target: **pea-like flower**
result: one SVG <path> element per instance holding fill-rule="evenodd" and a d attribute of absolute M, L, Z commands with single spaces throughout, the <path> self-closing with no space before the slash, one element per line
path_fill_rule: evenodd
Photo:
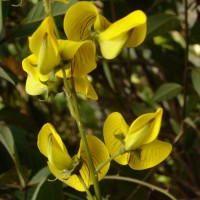
<path fill-rule="evenodd" d="M 71 77 L 72 76 L 77 77 L 82 76 L 87 74 L 96 68 L 96 48 L 94 43 L 90 40 L 80 41 L 62 40 L 58 40 L 59 47 L 59 51 L 61 58 L 61 59 L 64 64 L 65 62 L 67 67 L 66 70 L 67 77 Z M 62 77 L 62 71 L 58 71 L 57 75 Z"/>
<path fill-rule="evenodd" d="M 70 186 L 79 191 L 85 191 L 85 190 L 80 180 L 80 177 L 84 181 L 85 185 L 89 188 L 93 183 L 91 175 L 88 167 L 88 163 L 85 151 L 83 147 L 82 141 L 81 139 L 80 146 L 78 152 L 75 156 L 71 157 L 70 156 L 65 145 L 53 126 L 49 123 L 46 123 L 41 129 L 38 136 L 38 140 L 37 144 L 40 151 L 43 155 L 47 157 L 48 161 L 48 165 L 50 170 L 55 177 Z M 105 160 L 109 159 L 109 154 L 103 142 L 95 136 L 87 135 L 87 140 L 91 154 L 92 160 L 95 168 Z M 98 180 L 100 181 L 106 174 L 109 168 L 110 163 L 106 164 L 98 173 Z"/>
<path fill-rule="evenodd" d="M 146 34 L 146 16 L 144 12 L 140 10 L 135 11 L 131 13 L 123 18 L 111 24 L 105 17 L 98 13 L 98 9 L 90 2 L 81 1 L 75 4 L 69 8 L 65 16 L 64 21 L 64 29 L 68 39 L 77 41 L 81 40 L 90 39 L 94 40 L 99 44 L 101 52 L 104 58 L 108 59 L 112 59 L 116 57 L 124 47 L 135 47 L 139 45 L 144 41 Z"/>
<path fill-rule="evenodd" d="M 95 100 L 99 99 L 95 91 L 87 77 L 89 72 L 96 68 L 96 48 L 94 43 L 90 40 L 80 41 L 62 40 L 58 40 L 60 56 L 65 68 L 66 77 L 69 79 L 73 76 L 75 91 L 82 94 L 91 99 Z M 61 70 L 56 71 L 56 76 L 63 78 L 63 71 Z M 70 80 L 69 83 L 70 85 Z"/>
<path fill-rule="evenodd" d="M 32 35 L 29 39 L 29 47 L 31 51 L 37 58 L 37 66 L 39 71 L 42 75 L 46 75 L 50 73 L 60 62 L 60 57 L 59 53 L 58 42 L 53 29 L 53 22 L 51 17 L 47 16 L 42 22 L 40 26 L 38 28 Z"/>
<path fill-rule="evenodd" d="M 120 113 L 116 112 L 110 114 L 107 118 L 104 125 L 103 131 L 105 143 L 111 156 L 118 155 L 115 157 L 115 161 L 122 165 L 129 165 L 133 169 L 140 170 L 150 168 L 158 164 L 168 157 L 172 149 L 172 145 L 169 143 L 161 141 L 157 139 L 160 129 L 163 110 L 159 107 L 156 112 L 152 113 L 143 114 L 133 121 L 130 127 L 128 126 L 123 117 Z"/>

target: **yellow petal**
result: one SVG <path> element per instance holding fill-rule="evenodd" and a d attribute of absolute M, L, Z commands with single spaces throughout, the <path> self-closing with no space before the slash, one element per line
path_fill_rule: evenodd
<path fill-rule="evenodd" d="M 48 89 L 46 85 L 42 83 L 42 81 L 44 82 L 48 80 L 48 76 L 46 74 L 45 76 L 40 74 L 38 71 L 37 64 L 37 57 L 33 54 L 29 56 L 22 61 L 22 66 L 24 71 L 28 73 L 28 76 L 26 82 L 26 92 L 30 95 L 39 95 L 44 93 L 47 92 L 47 88 Z"/>
<path fill-rule="evenodd" d="M 81 76 L 86 74 L 90 72 L 94 69 L 96 68 L 96 51 L 95 44 L 91 41 L 89 40 L 77 42 L 68 40 L 59 40 L 59 50 L 61 54 L 61 56 L 63 60 L 67 60 L 70 62 L 71 74 L 71 75 L 76 76 Z"/>
<path fill-rule="evenodd" d="M 112 24 L 103 32 L 99 35 L 99 39 L 102 41 L 103 40 L 111 40 L 119 36 L 123 33 L 127 32 L 136 28 L 146 23 L 146 17 L 145 13 L 139 10 L 138 10 L 131 13 L 125 17 L 117 21 Z"/>
<path fill-rule="evenodd" d="M 56 177 L 61 181 L 68 185 L 69 186 L 81 192 L 84 192 L 85 190 L 82 184 L 79 180 L 78 176 L 74 174 L 72 175 L 68 178 L 66 178 L 65 173 L 64 174 L 63 170 L 59 170 L 52 165 L 50 164 L 52 163 L 48 162 L 48 166 L 52 174 Z M 84 173 L 89 174 L 88 170 L 87 172 Z M 89 184 L 87 186 L 87 184 L 86 185 L 89 189 Z"/>
<path fill-rule="evenodd" d="M 46 123 L 41 129 L 38 135 L 38 140 L 37 144 L 39 149 L 42 154 L 46 156 L 51 164 L 56 168 L 61 170 L 66 169 L 71 169 L 72 167 L 72 158 L 70 157 L 66 148 L 60 137 L 53 126 L 49 123 Z"/>
<path fill-rule="evenodd" d="M 91 99 L 96 100 L 98 99 L 98 97 L 94 89 L 91 84 L 87 78 L 87 76 L 84 76 L 80 77 L 73 77 L 75 86 L 75 91 L 78 93 L 80 93 Z"/>
<path fill-rule="evenodd" d="M 99 31 L 103 30 L 107 27 L 108 27 L 110 23 L 102 16 L 98 13 L 98 9 L 93 4 L 93 3 L 85 1 L 82 1 L 75 4 L 68 9 L 64 18 L 64 30 L 66 34 L 68 39 L 76 41 L 84 40 L 92 38 L 91 37 L 91 31 Z"/>
<path fill-rule="evenodd" d="M 38 28 L 29 39 L 29 46 L 32 53 L 36 55 L 38 59 L 38 67 L 41 74 L 45 75 L 49 73 L 52 70 L 59 64 L 60 60 L 58 49 L 58 43 L 55 35 L 53 29 L 53 25 L 52 18 L 48 16 L 47 16 Z"/>
<path fill-rule="evenodd" d="M 27 94 L 35 96 L 33 95 L 40 95 L 46 92 L 47 92 L 48 89 L 46 85 L 43 84 L 38 81 L 34 81 L 36 80 L 30 75 L 28 75 L 26 82 L 26 84 L 25 89 Z"/>
<path fill-rule="evenodd" d="M 116 37 L 109 40 L 103 40 L 99 38 L 98 40 L 98 44 L 99 43 L 102 56 L 106 59 L 112 59 L 114 58 L 119 54 L 126 43 L 129 37 L 129 32 L 124 32 L 126 33 L 123 33 Z"/>
<path fill-rule="evenodd" d="M 103 142 L 95 136 L 91 135 L 87 135 L 87 139 L 89 148 L 91 153 L 92 160 L 95 168 L 97 168 L 100 164 L 109 159 L 109 154 L 107 149 Z M 78 154 L 80 155 L 82 161 L 88 166 L 87 156 L 86 155 L 83 145 L 82 141 L 81 140 L 79 152 Z M 106 174 L 107 173 L 110 166 L 110 163 L 109 163 L 103 167 L 98 174 L 98 180 L 100 181 Z M 88 183 L 93 184 L 93 181 L 91 175 Z M 87 181 L 85 178 L 88 176 L 84 176 L 83 179 L 83 180 Z M 80 170 L 80 174 L 83 169 L 82 167 Z"/>
<path fill-rule="evenodd" d="M 132 150 L 136 149 L 142 145 L 145 144 L 149 143 L 156 139 L 159 133 L 161 124 L 162 115 L 163 111 L 162 108 L 160 108 L 154 113 L 150 113 L 144 114 L 137 118 L 131 125 L 128 133 L 126 137 L 125 142 L 126 150 Z"/>
<path fill-rule="evenodd" d="M 136 47 L 140 45 L 144 40 L 146 36 L 147 28 L 147 27 L 146 23 L 142 25 L 137 27 L 136 28 L 132 30 L 131 35 L 130 35 L 128 40 L 125 46 L 126 47 L 130 48 L 131 47 Z"/>
<path fill-rule="evenodd" d="M 32 77 L 35 81 L 39 82 L 38 85 L 40 82 L 44 82 L 48 80 L 49 79 L 49 75 L 43 75 L 39 73 L 37 66 L 37 56 L 33 54 L 25 58 L 22 62 L 22 66 L 24 71 L 28 73 L 28 74 L 32 76 Z"/>
<path fill-rule="evenodd" d="M 139 170 L 141 170 L 153 167 L 158 164 L 160 163 L 167 158 L 170 153 L 172 149 L 172 145 L 169 143 L 157 140 L 142 146 L 140 149 L 136 150 L 136 153 L 132 152 L 130 156 L 129 165 L 132 169 Z"/>
<path fill-rule="evenodd" d="M 78 41 L 82 39 L 88 39 L 90 35 L 90 31 L 91 27 L 94 23 L 98 14 L 98 10 L 97 9 L 92 3 L 84 1 L 80 2 L 79 2 L 70 7 L 66 13 L 64 19 L 64 30 L 66 34 L 68 39 L 76 41 Z"/>
<path fill-rule="evenodd" d="M 106 147 L 107 147 L 109 152 L 111 156 L 117 153 L 122 148 L 124 144 L 123 143 L 124 138 L 125 138 L 129 128 L 125 121 L 123 117 L 120 113 L 116 112 L 112 113 L 111 113 L 107 118 L 104 124 L 103 130 L 103 134 Z M 119 163 L 119 164 L 126 165 L 128 162 L 129 154 L 127 153 L 120 155 L 115 158 L 115 161 Z"/>

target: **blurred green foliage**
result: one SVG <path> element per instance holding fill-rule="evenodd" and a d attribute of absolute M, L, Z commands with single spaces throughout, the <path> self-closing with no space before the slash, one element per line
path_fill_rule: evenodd
<path fill-rule="evenodd" d="M 178 199 L 200 199 L 200 193 L 200 108 L 200 33 L 200 13 L 198 9 L 200 5 L 200 0 L 152 0 L 148 1 L 140 0 L 104 0 L 103 13 L 110 21 L 114 21 L 134 10 L 139 9 L 143 10 L 148 15 L 148 30 L 146 39 L 143 44 L 135 49 L 125 49 L 116 59 L 108 61 L 98 58 L 98 68 L 91 73 L 92 82 L 99 97 L 98 101 L 89 101 L 80 96 L 79 100 L 82 117 L 86 132 L 102 138 L 102 126 L 107 115 L 114 111 L 120 112 L 130 124 L 138 115 L 154 110 L 158 106 L 163 106 L 164 114 L 160 137 L 173 144 L 173 151 L 168 159 L 153 169 L 142 171 L 135 171 L 112 162 L 109 174 L 118 174 L 146 181 L 166 189 Z M 37 97 L 29 96 L 25 93 L 25 85 L 26 75 L 22 69 L 21 62 L 29 53 L 27 39 L 39 25 L 45 14 L 42 6 L 42 2 L 38 0 L 24 0 L 22 1 L 0 1 L 0 199 L 8 200 L 13 199 L 36 199 L 40 200 L 49 199 L 81 199 L 85 198 L 84 194 L 77 192 L 58 181 L 49 181 L 54 179 L 46 166 L 46 160 L 39 152 L 37 148 L 37 134 L 43 123 L 50 122 L 56 126 L 71 153 L 76 152 L 79 142 L 79 136 L 75 122 L 71 117 L 65 101 L 65 96 L 61 93 L 45 102 Z M 162 194 L 134 184 L 103 179 L 100 183 L 104 197 L 117 200 L 169 199 Z M 58 2 L 54 5 L 53 12 L 62 37 L 65 37 L 62 29 L 63 17 L 68 7 L 77 1 L 73 0 L 67 5 Z M 185 19 L 187 15 L 188 27 Z M 187 2 L 187 10 L 184 3 Z"/>

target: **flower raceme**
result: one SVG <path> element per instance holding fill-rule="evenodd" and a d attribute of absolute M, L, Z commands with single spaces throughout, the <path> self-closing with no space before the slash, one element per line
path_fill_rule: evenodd
<path fill-rule="evenodd" d="M 88 167 L 87 157 L 81 139 L 80 146 L 78 152 L 75 156 L 71 157 L 70 156 L 62 140 L 59 135 L 54 128 L 50 123 L 46 123 L 41 129 L 38 136 L 38 140 L 37 144 L 40 151 L 43 155 L 47 157 L 48 161 L 48 165 L 50 170 L 55 177 L 70 186 L 79 191 L 85 191 L 84 187 L 80 180 L 80 176 L 88 189 L 93 183 L 92 179 L 91 174 Z M 96 137 L 91 135 L 87 135 L 87 140 L 91 154 L 92 159 L 95 168 L 105 160 L 109 159 L 109 154 L 104 144 L 101 140 Z M 110 162 L 99 171 L 98 176 L 99 181 L 105 176 L 109 168 Z"/>
<path fill-rule="evenodd" d="M 111 156 L 116 155 L 115 161 L 122 165 L 129 165 L 132 169 L 141 170 L 145 169 L 150 168 L 158 164 L 168 157 L 172 149 L 172 145 L 166 142 L 161 141 L 157 139 L 160 129 L 163 110 L 159 107 L 155 113 L 150 113 L 144 114 L 140 116 L 134 120 L 130 127 L 129 127 L 120 113 L 116 112 L 110 114 L 107 118 L 105 122 L 103 130 L 104 138 L 105 143 Z"/>
<path fill-rule="evenodd" d="M 124 47 L 136 47 L 141 44 L 144 40 L 146 35 L 146 17 L 145 13 L 140 10 L 135 11 L 131 13 L 123 18 L 111 24 L 105 17 L 98 13 L 98 9 L 91 2 L 82 1 L 77 3 L 70 7 L 66 13 L 64 20 L 64 29 L 68 39 L 76 41 L 88 39 L 92 39 L 96 41 L 100 47 L 101 53 L 104 58 L 108 59 L 112 59 L 116 57 Z"/>

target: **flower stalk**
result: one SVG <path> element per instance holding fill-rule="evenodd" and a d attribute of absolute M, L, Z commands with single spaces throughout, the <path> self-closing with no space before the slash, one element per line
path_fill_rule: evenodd
<path fill-rule="evenodd" d="M 105 160 L 105 162 L 101 163 L 96 169 L 96 174 L 105 166 L 110 162 L 112 161 L 118 156 L 124 153 L 126 152 L 124 151 L 126 151 L 124 147 L 110 157 L 109 159 Z"/>
<path fill-rule="evenodd" d="M 89 170 L 90 170 L 93 181 L 94 187 L 95 192 L 97 200 L 101 200 L 101 194 L 98 180 L 97 173 L 95 173 L 95 169 L 94 165 L 92 161 L 91 155 L 86 137 L 86 136 L 82 122 L 78 105 L 76 91 L 75 93 L 73 78 L 70 78 L 72 82 L 72 90 L 69 86 L 69 84 L 68 84 L 65 70 L 62 67 L 63 79 L 65 90 L 70 92 L 69 94 L 71 98 L 69 98 L 70 103 L 73 107 L 75 118 L 78 128 L 83 144 L 87 158 Z"/>

